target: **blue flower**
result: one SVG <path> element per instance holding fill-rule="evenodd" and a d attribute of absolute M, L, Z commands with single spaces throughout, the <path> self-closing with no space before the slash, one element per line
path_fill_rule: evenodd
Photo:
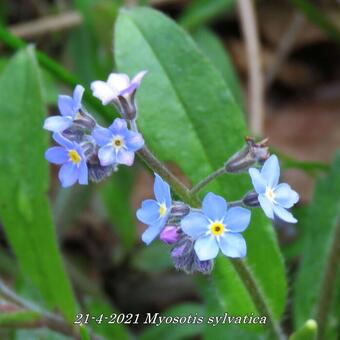
<path fill-rule="evenodd" d="M 73 122 L 77 117 L 78 113 L 81 108 L 81 102 L 84 91 L 84 89 L 81 85 L 77 85 L 74 90 L 72 97 L 65 95 L 60 95 L 58 98 L 58 106 L 61 116 L 52 116 L 47 118 L 44 123 L 44 129 L 54 132 L 62 132 L 71 126 Z"/>
<path fill-rule="evenodd" d="M 291 189 L 289 185 L 285 183 L 278 184 L 280 175 L 280 169 L 278 160 L 276 156 L 273 155 L 267 159 L 262 168 L 261 172 L 255 168 L 250 168 L 249 172 L 255 190 L 258 194 L 258 200 L 263 210 L 268 218 L 274 219 L 274 215 L 287 222 L 292 223 L 296 223 L 297 221 L 290 212 L 285 210 L 292 207 L 299 199 L 298 193 Z"/>
<path fill-rule="evenodd" d="M 217 255 L 220 248 L 224 255 L 234 258 L 243 258 L 246 254 L 246 243 L 243 237 L 240 233 L 244 231 L 249 225 L 251 213 L 247 209 L 240 207 L 233 207 L 228 209 L 225 199 L 212 193 L 208 193 L 205 197 L 202 204 L 202 212 L 192 212 L 181 220 L 181 227 L 184 232 L 195 240 L 194 248 L 200 261 L 204 261 L 214 259 Z"/>
<path fill-rule="evenodd" d="M 54 164 L 62 165 L 59 171 L 59 179 L 63 187 L 67 187 L 71 186 L 78 181 L 80 184 L 84 185 L 88 184 L 88 170 L 84 153 L 81 147 L 78 143 L 72 142 L 67 139 L 58 133 L 53 133 L 53 139 L 62 146 L 51 147 L 47 150 L 45 154 L 45 158 L 50 162 Z"/>
<path fill-rule="evenodd" d="M 172 202 L 169 185 L 158 175 L 155 173 L 154 192 L 156 200 L 149 199 L 143 201 L 141 207 L 136 214 L 138 219 L 143 223 L 148 225 L 148 227 L 142 235 L 142 239 L 147 245 L 151 243 L 163 229 L 168 219 L 169 215 L 171 211 Z"/>
<path fill-rule="evenodd" d="M 144 145 L 144 141 L 141 134 L 128 130 L 126 121 L 117 117 L 109 128 L 98 127 L 91 133 L 96 142 L 100 147 L 98 153 L 98 157 L 102 166 L 106 166 L 114 164 L 124 164 L 130 166 L 134 163 L 134 153 Z"/>

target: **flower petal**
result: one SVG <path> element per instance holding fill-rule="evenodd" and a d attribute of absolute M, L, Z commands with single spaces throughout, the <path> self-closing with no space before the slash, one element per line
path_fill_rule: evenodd
<path fill-rule="evenodd" d="M 45 153 L 45 157 L 50 163 L 57 164 L 63 164 L 67 162 L 69 157 L 66 149 L 62 147 L 50 147 Z"/>
<path fill-rule="evenodd" d="M 154 200 L 149 199 L 143 201 L 140 209 L 137 210 L 136 215 L 139 220 L 145 224 L 154 224 L 160 217 L 160 207 L 158 203 Z"/>
<path fill-rule="evenodd" d="M 74 107 L 73 102 L 73 98 L 67 95 L 59 95 L 58 98 L 58 107 L 60 112 L 62 116 L 68 116 L 72 117 L 72 119 L 74 118 L 75 114 L 73 107 Z"/>
<path fill-rule="evenodd" d="M 112 164 L 116 163 L 116 156 L 114 148 L 110 145 L 108 145 L 100 148 L 98 152 L 98 157 L 102 166 L 112 165 Z"/>
<path fill-rule="evenodd" d="M 83 185 L 87 185 L 88 183 L 88 170 L 87 165 L 85 161 L 82 161 L 80 165 L 79 172 L 79 178 L 78 180 L 79 184 Z"/>
<path fill-rule="evenodd" d="M 246 243 L 245 240 L 241 234 L 237 233 L 228 232 L 224 234 L 219 238 L 219 245 L 221 250 L 224 255 L 233 258 L 242 258 L 246 255 L 247 249 Z"/>
<path fill-rule="evenodd" d="M 191 237 L 195 239 L 197 239 L 208 231 L 209 222 L 205 216 L 201 213 L 195 212 L 191 212 L 181 220 L 181 227 L 182 231 Z"/>
<path fill-rule="evenodd" d="M 81 107 L 81 103 L 83 94 L 85 90 L 83 86 L 79 85 L 77 85 L 74 90 L 73 95 L 73 108 L 76 113 Z"/>
<path fill-rule="evenodd" d="M 68 162 L 63 165 L 62 166 L 59 172 L 59 179 L 61 182 L 63 188 L 71 186 L 77 181 L 79 174 L 79 168 L 74 164 L 70 162 Z"/>
<path fill-rule="evenodd" d="M 170 207 L 172 203 L 171 195 L 170 191 L 170 187 L 159 175 L 155 173 L 154 190 L 154 192 L 156 199 L 159 203 L 165 203 L 166 207 Z"/>
<path fill-rule="evenodd" d="M 53 135 L 52 136 L 55 141 L 62 146 L 63 146 L 68 149 L 73 149 L 74 147 L 74 143 L 73 143 L 62 135 L 63 134 L 57 133 L 53 133 Z"/>
<path fill-rule="evenodd" d="M 268 218 L 273 219 L 274 217 L 273 209 L 273 205 L 264 195 L 260 194 L 258 197 L 259 202 L 261 206 L 261 207 Z"/>
<path fill-rule="evenodd" d="M 111 73 L 108 78 L 107 83 L 114 92 L 115 92 L 116 96 L 122 91 L 127 88 L 130 84 L 130 82 L 129 78 L 126 74 L 118 73 Z"/>
<path fill-rule="evenodd" d="M 210 235 L 206 235 L 199 238 L 195 241 L 194 248 L 197 255 L 200 261 L 203 261 L 213 259 L 218 255 L 219 249 L 216 238 L 214 236 Z"/>
<path fill-rule="evenodd" d="M 66 129 L 71 126 L 73 121 L 71 117 L 70 116 L 66 117 L 58 116 L 53 116 L 49 117 L 45 120 L 43 128 L 49 131 L 56 132 L 62 132 Z"/>
<path fill-rule="evenodd" d="M 225 217 L 227 209 L 227 204 L 224 198 L 215 194 L 211 192 L 210 192 L 203 198 L 202 209 L 203 211 L 206 216 L 213 221 L 220 220 L 221 220 Z"/>
<path fill-rule="evenodd" d="M 148 72 L 145 70 L 143 71 L 141 71 L 135 75 L 136 76 L 132 79 L 131 83 L 135 83 L 139 86 L 142 80 L 146 74 Z"/>
<path fill-rule="evenodd" d="M 111 142 L 113 137 L 111 130 L 102 127 L 98 127 L 94 129 L 92 133 L 92 137 L 94 138 L 96 142 L 99 146 L 103 146 Z"/>
<path fill-rule="evenodd" d="M 259 194 L 265 193 L 266 189 L 266 182 L 261 175 L 258 169 L 254 168 L 250 168 L 249 170 L 249 174 L 251 178 L 255 191 Z"/>
<path fill-rule="evenodd" d="M 125 135 L 127 128 L 127 124 L 125 120 L 120 118 L 116 118 L 113 122 L 109 127 L 113 134 L 123 134 Z"/>
<path fill-rule="evenodd" d="M 297 223 L 297 221 L 290 212 L 283 208 L 277 205 L 274 205 L 274 212 L 276 216 L 280 218 L 280 219 L 289 223 Z"/>
<path fill-rule="evenodd" d="M 231 230 L 233 232 L 241 232 L 245 230 L 248 226 L 250 221 L 251 214 L 250 210 L 246 209 L 242 207 L 233 207 L 228 210 L 225 218 L 224 221 L 227 229 Z"/>
<path fill-rule="evenodd" d="M 152 225 L 147 228 L 142 235 L 142 241 L 148 245 L 154 240 L 161 231 L 163 227 L 157 224 L 158 225 Z"/>
<path fill-rule="evenodd" d="M 126 144 L 127 148 L 131 151 L 135 151 L 134 152 L 140 149 L 144 144 L 144 140 L 141 134 L 130 131 L 129 131 L 127 135 Z"/>
<path fill-rule="evenodd" d="M 294 204 L 298 202 L 299 198 L 299 196 L 297 192 L 291 189 L 291 187 L 286 183 L 282 183 L 275 187 L 274 192 L 275 201 L 280 205 L 285 208 L 291 208 Z"/>
<path fill-rule="evenodd" d="M 262 177 L 266 181 L 268 186 L 272 188 L 275 187 L 278 183 L 280 175 L 280 168 L 277 156 L 275 155 L 271 155 L 265 162 L 262 168 L 261 173 Z"/>
<path fill-rule="evenodd" d="M 91 83 L 91 89 L 93 93 L 93 95 L 101 101 L 103 105 L 107 105 L 110 102 L 116 98 L 116 94 L 110 87 L 106 82 L 100 81 L 95 81 Z"/>
<path fill-rule="evenodd" d="M 134 161 L 134 156 L 135 156 L 134 152 L 125 150 L 124 149 L 120 149 L 117 153 L 116 158 L 116 162 L 119 164 L 123 164 L 129 166 L 133 165 Z"/>

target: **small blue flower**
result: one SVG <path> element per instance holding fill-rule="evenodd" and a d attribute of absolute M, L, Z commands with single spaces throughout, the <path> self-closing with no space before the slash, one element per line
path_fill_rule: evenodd
<path fill-rule="evenodd" d="M 262 168 L 261 172 L 255 168 L 250 168 L 249 172 L 255 190 L 258 194 L 258 200 L 264 212 L 269 219 L 274 219 L 274 214 L 281 219 L 290 223 L 296 223 L 297 221 L 290 212 L 285 210 L 292 207 L 299 199 L 298 193 L 291 189 L 289 185 L 285 183 L 278 184 L 280 175 L 280 169 L 278 160 L 276 156 L 272 155 L 267 159 Z"/>
<path fill-rule="evenodd" d="M 148 225 L 148 227 L 142 235 L 142 239 L 147 245 L 151 243 L 163 229 L 168 219 L 169 215 L 171 211 L 172 202 L 169 185 L 158 175 L 155 173 L 154 192 L 156 200 L 149 199 L 143 201 L 141 207 L 136 214 L 138 219 L 143 223 Z"/>
<path fill-rule="evenodd" d="M 52 147 L 48 149 L 45 153 L 45 158 L 51 163 L 55 164 L 62 165 L 59 171 L 59 179 L 63 187 L 67 187 L 71 186 L 78 181 L 79 184 L 86 185 L 88 184 L 88 170 L 84 153 L 81 147 L 78 143 L 72 142 L 67 139 L 58 133 L 54 133 L 53 138 L 60 146 Z"/>
<path fill-rule="evenodd" d="M 202 204 L 202 212 L 192 212 L 181 220 L 181 227 L 184 232 L 195 240 L 194 248 L 200 261 L 204 261 L 214 259 L 217 255 L 220 248 L 224 255 L 234 258 L 243 258 L 246 254 L 246 243 L 243 237 L 240 233 L 244 231 L 249 225 L 251 213 L 247 209 L 240 207 L 233 207 L 228 209 L 225 199 L 210 192 L 205 197 Z"/>
<path fill-rule="evenodd" d="M 142 135 L 139 133 L 128 130 L 126 121 L 117 117 L 109 128 L 98 127 L 91 133 L 96 142 L 100 147 L 98 153 L 98 157 L 102 166 L 106 166 L 114 164 L 124 164 L 128 166 L 132 165 L 134 161 L 134 153 L 144 145 L 144 141 Z"/>
<path fill-rule="evenodd" d="M 74 90 L 72 97 L 65 95 L 60 95 L 58 98 L 58 106 L 61 116 L 52 116 L 47 118 L 44 123 L 44 129 L 54 132 L 62 132 L 71 126 L 73 122 L 77 117 L 81 108 L 81 102 L 84 91 L 84 89 L 81 85 L 77 85 Z"/>

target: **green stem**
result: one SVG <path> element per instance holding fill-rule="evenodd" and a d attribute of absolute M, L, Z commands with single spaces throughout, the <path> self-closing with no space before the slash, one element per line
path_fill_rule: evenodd
<path fill-rule="evenodd" d="M 226 172 L 226 170 L 224 166 L 214 172 L 209 175 L 194 186 L 190 191 L 191 194 L 196 194 L 201 190 L 213 180 L 218 177 L 225 174 Z"/>
<path fill-rule="evenodd" d="M 316 319 L 318 326 L 318 332 L 317 339 L 323 339 L 326 327 L 328 317 L 331 306 L 332 298 L 334 293 L 336 280 L 338 271 L 338 264 L 340 260 L 340 217 L 339 217 L 335 231 L 332 243 L 326 264 L 326 268 L 324 274 L 323 280 L 321 284 L 320 295 L 316 310 Z"/>
<path fill-rule="evenodd" d="M 285 340 L 286 338 L 279 323 L 275 319 L 269 307 L 266 302 L 265 298 L 256 283 L 256 281 L 252 273 L 247 266 L 244 261 L 239 259 L 230 260 L 234 268 L 243 282 L 247 289 L 250 294 L 254 304 L 260 314 L 266 316 L 269 323 L 269 328 L 270 326 L 272 332 L 278 340 Z"/>
<path fill-rule="evenodd" d="M 218 170 L 197 185 L 191 191 L 158 160 L 147 147 L 144 147 L 137 153 L 147 165 L 147 166 L 164 178 L 169 184 L 177 195 L 186 203 L 194 207 L 199 207 L 201 203 L 196 194 L 198 191 L 213 179 L 222 174 L 222 168 Z M 231 260 L 232 264 L 247 288 L 250 295 L 258 311 L 264 314 L 268 317 L 270 328 L 279 340 L 285 339 L 280 327 L 273 317 L 264 297 L 258 287 L 252 274 L 244 263 L 239 260 Z M 60 65 L 40 51 L 36 51 L 38 61 L 42 66 L 53 74 L 59 79 L 68 84 L 74 87 L 79 82 L 75 77 Z M 15 37 L 3 27 L 0 26 L 0 40 L 13 49 L 17 49 L 27 46 L 21 39 Z M 86 92 L 84 99 L 88 103 L 106 118 L 111 120 L 111 114 L 108 114 L 95 98 Z M 4 287 L 0 285 L 0 289 Z"/>

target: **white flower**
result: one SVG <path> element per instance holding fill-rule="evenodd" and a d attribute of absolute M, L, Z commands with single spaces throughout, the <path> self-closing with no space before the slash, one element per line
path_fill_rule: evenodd
<path fill-rule="evenodd" d="M 139 87 L 142 80 L 147 71 L 141 71 L 130 81 L 128 75 L 120 73 L 111 73 L 108 78 L 106 82 L 102 81 L 95 81 L 91 83 L 91 88 L 93 95 L 101 101 L 103 105 L 107 105 L 109 102 L 113 101 L 119 104 L 119 100 L 118 96 L 121 96 L 128 100 L 132 97 L 138 87 Z"/>

